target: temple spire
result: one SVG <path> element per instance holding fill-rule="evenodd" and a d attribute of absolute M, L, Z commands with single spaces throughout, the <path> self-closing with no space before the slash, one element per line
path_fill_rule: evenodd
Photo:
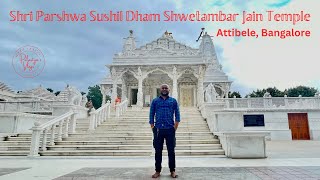
<path fill-rule="evenodd" d="M 217 58 L 213 41 L 211 36 L 206 32 L 205 32 L 201 40 L 200 49 L 199 49 L 202 56 L 205 60 L 206 63 L 213 65 L 219 65 L 218 59 Z"/>
<path fill-rule="evenodd" d="M 132 51 L 136 49 L 135 38 L 133 35 L 133 30 L 130 30 L 129 33 L 130 33 L 128 37 L 124 39 L 126 40 L 125 41 L 123 47 L 123 52 L 125 52 Z"/>

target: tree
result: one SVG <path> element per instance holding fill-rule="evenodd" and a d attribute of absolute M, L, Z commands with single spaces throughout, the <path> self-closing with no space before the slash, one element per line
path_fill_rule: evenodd
<path fill-rule="evenodd" d="M 241 94 L 240 93 L 235 91 L 231 93 L 229 90 L 228 97 L 230 98 L 234 98 L 232 97 L 236 96 L 236 98 L 241 98 Z"/>
<path fill-rule="evenodd" d="M 266 92 L 269 92 L 272 97 L 284 97 L 285 93 L 286 92 L 281 91 L 275 87 L 272 88 L 270 87 L 266 89 Z"/>
<path fill-rule="evenodd" d="M 246 96 L 246 97 L 250 96 L 251 97 L 263 97 L 266 92 L 269 92 L 272 97 L 284 97 L 285 93 L 286 92 L 281 91 L 275 87 L 271 88 L 273 87 L 269 87 L 266 89 L 261 89 L 263 90 L 258 89 L 247 95 Z"/>
<path fill-rule="evenodd" d="M 288 97 L 298 97 L 300 95 L 303 97 L 313 97 L 317 91 L 318 90 L 312 87 L 302 86 L 296 86 L 298 87 L 290 88 L 288 90 Z"/>
<path fill-rule="evenodd" d="M 53 93 L 53 89 L 49 88 L 47 88 L 48 91 L 52 93 Z"/>
<path fill-rule="evenodd" d="M 98 85 L 96 85 L 92 87 L 90 86 L 88 87 L 88 91 L 89 89 L 87 96 L 88 100 L 90 100 L 91 98 L 94 108 L 97 109 L 100 107 L 101 107 L 102 101 L 102 95 L 100 91 L 100 86 Z"/>
<path fill-rule="evenodd" d="M 263 90 L 258 89 L 257 90 L 252 92 L 253 93 L 249 93 L 249 94 L 244 97 L 246 97 L 250 96 L 251 97 L 264 97 L 262 96 L 266 93 L 266 89 L 261 89 Z"/>
<path fill-rule="evenodd" d="M 61 91 L 58 91 L 54 93 L 57 97 L 59 95 Z"/>

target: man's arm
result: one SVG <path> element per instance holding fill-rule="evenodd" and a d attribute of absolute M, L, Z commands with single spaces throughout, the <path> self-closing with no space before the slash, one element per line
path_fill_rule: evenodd
<path fill-rule="evenodd" d="M 174 126 L 175 130 L 177 130 L 180 120 L 180 115 L 179 106 L 176 100 L 175 102 L 174 108 L 175 118 L 175 122 Z"/>
<path fill-rule="evenodd" d="M 149 116 L 149 123 L 152 129 L 154 127 L 154 123 L 155 109 L 155 101 L 153 100 L 151 104 Z"/>
<path fill-rule="evenodd" d="M 174 127 L 176 131 L 177 130 L 179 123 L 180 122 L 175 121 Z"/>

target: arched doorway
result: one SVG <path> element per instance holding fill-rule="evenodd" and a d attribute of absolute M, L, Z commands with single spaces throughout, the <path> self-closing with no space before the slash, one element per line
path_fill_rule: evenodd
<path fill-rule="evenodd" d="M 147 78 L 145 78 L 143 82 L 144 92 L 144 101 L 145 105 L 149 106 L 153 99 L 159 96 L 160 96 L 160 86 L 163 84 L 168 84 L 170 87 L 170 96 L 172 96 L 172 79 L 165 73 L 159 70 L 155 70 L 148 74 Z"/>
<path fill-rule="evenodd" d="M 137 105 L 137 101 L 138 87 L 138 81 L 130 71 L 126 71 L 122 76 L 122 78 L 125 82 L 125 86 L 121 88 L 123 92 L 124 90 L 129 101 L 129 106 L 136 105 Z"/>
<path fill-rule="evenodd" d="M 180 106 L 185 107 L 194 107 L 196 106 L 197 88 L 197 78 L 193 75 L 192 71 L 185 71 L 178 80 L 178 97 Z"/>

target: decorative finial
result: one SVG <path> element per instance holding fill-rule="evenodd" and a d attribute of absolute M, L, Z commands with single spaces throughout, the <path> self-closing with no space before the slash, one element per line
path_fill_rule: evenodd
<path fill-rule="evenodd" d="M 195 41 L 198 42 L 202 35 L 205 29 L 206 28 L 201 28 L 201 31 L 199 36 L 197 40 Z"/>
<path fill-rule="evenodd" d="M 173 38 L 172 35 L 172 33 L 167 31 L 168 30 L 166 30 L 163 36 L 164 37 L 169 38 Z"/>

